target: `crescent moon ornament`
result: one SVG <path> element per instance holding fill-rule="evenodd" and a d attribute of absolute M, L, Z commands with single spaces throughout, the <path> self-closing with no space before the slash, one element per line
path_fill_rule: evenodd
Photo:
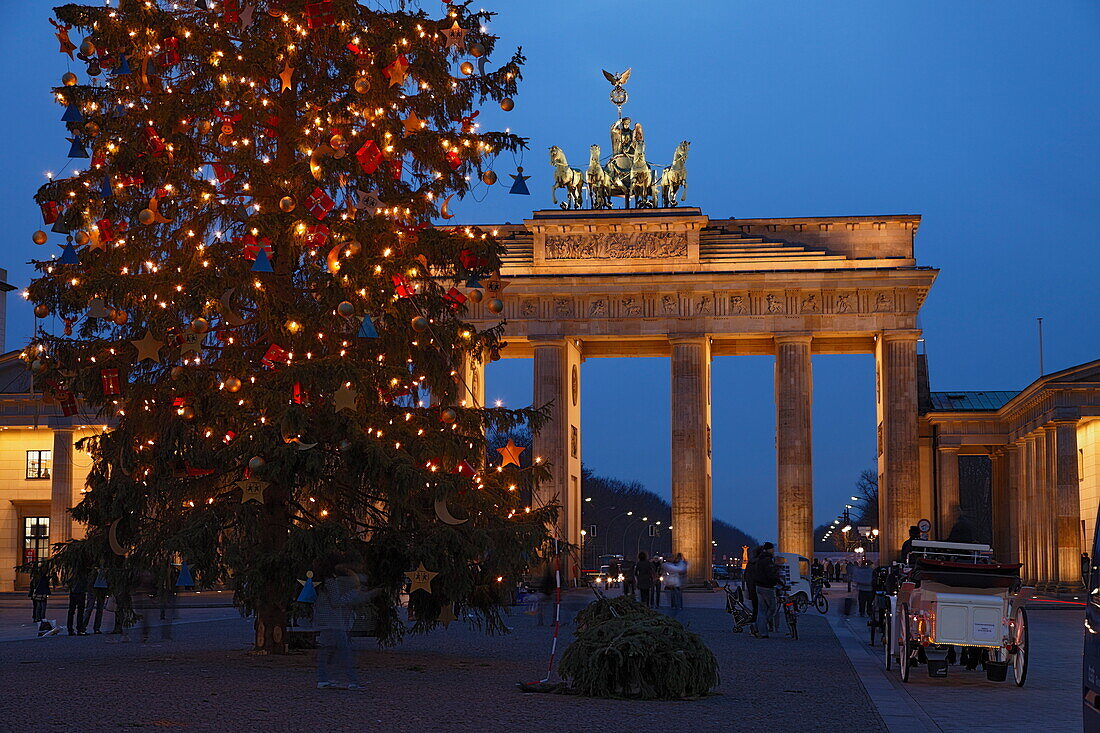
<path fill-rule="evenodd" d="M 220 302 L 222 315 L 228 325 L 233 326 L 239 326 L 244 325 L 246 321 L 237 313 L 233 309 L 231 305 L 231 298 L 235 291 L 235 288 L 228 288 L 221 297 Z"/>
<path fill-rule="evenodd" d="M 478 66 L 479 74 L 483 76 L 485 75 L 485 67 L 488 60 L 485 56 L 479 57 L 477 62 Z"/>
<path fill-rule="evenodd" d="M 329 272 L 335 274 L 338 272 L 341 266 L 339 260 L 341 251 L 345 245 L 342 243 L 334 246 L 330 249 L 326 257 L 326 262 Z"/>
<path fill-rule="evenodd" d="M 446 197 L 441 208 L 441 215 L 443 219 L 449 219 L 454 218 L 454 214 L 450 212 L 449 207 L 449 203 L 454 194 L 451 194 Z"/>
<path fill-rule="evenodd" d="M 304 443 L 299 439 L 295 439 L 296 446 L 298 450 L 303 451 L 311 449 L 316 447 L 319 443 Z"/>
<path fill-rule="evenodd" d="M 109 543 L 113 552 L 117 555 L 125 557 L 128 553 L 128 550 L 121 545 L 117 538 L 117 526 L 121 520 L 116 518 L 110 525 L 108 536 Z"/>
<path fill-rule="evenodd" d="M 451 514 L 445 499 L 439 499 L 434 502 L 435 512 L 440 521 L 452 526 L 458 526 L 470 520 L 467 519 L 457 519 Z"/>
<path fill-rule="evenodd" d="M 323 144 L 316 148 L 310 156 L 310 169 L 313 176 L 316 180 L 320 181 L 322 176 L 322 170 L 320 162 L 321 158 L 333 155 L 335 151 L 328 145 Z"/>
<path fill-rule="evenodd" d="M 148 208 L 153 214 L 153 223 L 170 223 L 175 220 L 166 218 L 159 212 L 159 202 L 158 198 L 154 197 L 150 199 L 147 209 Z"/>

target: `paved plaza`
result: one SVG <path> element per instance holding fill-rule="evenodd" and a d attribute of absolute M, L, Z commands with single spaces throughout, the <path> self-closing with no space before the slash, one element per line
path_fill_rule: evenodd
<path fill-rule="evenodd" d="M 689 593 L 681 620 L 703 636 L 721 663 L 721 682 L 715 694 L 699 701 L 640 702 L 518 692 L 515 683 L 538 680 L 545 674 L 552 632 L 519 611 L 512 618 L 513 634 L 488 637 L 460 622 L 428 635 L 410 637 L 396 649 L 380 650 L 368 639 L 356 639 L 358 666 L 366 691 L 316 690 L 312 652 L 265 658 L 250 654 L 251 624 L 208 593 L 182 609 L 170 641 L 120 643 L 115 636 L 32 638 L 27 605 L 10 596 L 0 600 L 0 692 L 6 702 L 0 714 L 0 730 L 24 727 L 28 709 L 41 711 L 40 731 L 175 727 L 196 730 L 226 730 L 229 720 L 239 730 L 298 731 L 304 726 L 330 730 L 454 730 L 542 729 L 559 731 L 716 730 L 757 731 L 948 731 L 1005 730 L 1008 723 L 1049 732 L 1081 730 L 1077 691 L 1080 660 L 1080 613 L 1057 610 L 1032 612 L 1032 666 L 1026 687 L 986 682 L 983 673 L 952 672 L 947 680 L 929 680 L 919 667 L 908 686 L 883 669 L 878 649 L 869 650 L 862 619 L 837 615 L 840 593 L 833 592 L 834 608 L 826 619 L 812 610 L 800 619 L 799 641 L 776 636 L 767 641 L 732 633 L 720 593 Z M 567 600 L 567 616 L 588 600 L 589 592 L 574 592 Z M 64 620 L 60 597 L 47 616 Z M 570 625 L 566 625 L 558 652 L 570 641 Z"/>

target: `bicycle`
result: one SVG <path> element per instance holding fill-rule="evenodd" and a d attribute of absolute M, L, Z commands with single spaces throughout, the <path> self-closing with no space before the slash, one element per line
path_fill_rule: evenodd
<path fill-rule="evenodd" d="M 823 615 L 827 613 L 829 609 L 829 602 L 823 591 L 824 587 L 824 582 L 821 578 L 811 582 L 812 603 L 818 612 Z"/>
<path fill-rule="evenodd" d="M 777 600 L 781 604 L 785 620 L 788 626 L 790 637 L 794 640 L 798 639 L 797 627 L 798 605 L 797 600 L 788 595 L 787 588 L 778 586 L 776 588 Z"/>

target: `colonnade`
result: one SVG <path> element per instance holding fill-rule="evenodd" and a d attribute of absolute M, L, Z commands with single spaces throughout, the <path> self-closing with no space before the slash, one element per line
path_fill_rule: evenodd
<path fill-rule="evenodd" d="M 669 334 L 667 352 L 671 358 L 671 431 L 672 543 L 674 552 L 682 552 L 691 563 L 690 582 L 700 582 L 711 577 L 712 515 L 711 367 L 713 352 L 711 334 Z M 883 331 L 876 335 L 876 395 L 880 490 L 880 541 L 883 559 L 891 557 L 919 517 L 916 375 L 916 346 L 919 330 Z M 812 379 L 813 332 L 774 333 L 778 531 L 776 540 L 779 550 L 813 557 Z M 539 501 L 556 500 L 561 508 L 558 536 L 579 545 L 581 525 L 581 403 L 580 366 L 584 358 L 584 341 L 563 336 L 531 337 L 534 357 L 534 405 L 550 404 L 551 420 L 534 438 L 534 452 L 550 463 L 553 477 L 541 485 Z"/>

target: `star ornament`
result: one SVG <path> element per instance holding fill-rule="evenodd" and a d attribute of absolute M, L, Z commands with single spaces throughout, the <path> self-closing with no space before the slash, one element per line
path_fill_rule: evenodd
<path fill-rule="evenodd" d="M 345 384 L 340 387 L 336 392 L 334 396 L 334 406 L 337 413 L 345 409 L 349 409 L 353 411 L 357 411 L 356 402 L 358 394 L 357 390 Z"/>
<path fill-rule="evenodd" d="M 415 111 L 411 111 L 408 117 L 403 121 L 403 125 L 406 135 L 414 133 L 419 131 L 425 127 L 424 121 L 417 117 Z"/>
<path fill-rule="evenodd" d="M 281 83 L 280 93 L 292 89 L 292 79 L 295 68 L 289 65 L 289 61 L 288 60 L 284 62 L 284 68 L 280 71 L 279 76 Z"/>
<path fill-rule="evenodd" d="M 427 570 L 422 562 L 420 562 L 417 569 L 406 573 L 406 577 L 411 581 L 410 595 L 418 590 L 423 590 L 431 594 L 431 580 L 440 573 Z"/>
<path fill-rule="evenodd" d="M 139 363 L 147 359 L 151 360 L 155 362 L 159 362 L 159 352 L 165 343 L 154 338 L 151 331 L 147 331 L 144 337 L 139 340 L 131 341 L 137 350 L 137 357 L 136 361 Z"/>
<path fill-rule="evenodd" d="M 389 86 L 401 85 L 405 82 L 410 65 L 406 57 L 402 53 L 391 63 L 383 68 L 383 73 L 389 81 Z"/>
<path fill-rule="evenodd" d="M 264 500 L 264 491 L 270 483 L 261 480 L 253 479 L 246 479 L 235 482 L 235 485 L 242 490 L 241 503 L 243 504 L 252 501 L 256 501 L 262 504 Z"/>
<path fill-rule="evenodd" d="M 450 623 L 457 620 L 457 617 L 454 611 L 454 603 L 443 605 L 436 620 L 441 623 L 445 629 L 449 628 Z"/>
<path fill-rule="evenodd" d="M 502 455 L 502 461 L 501 466 L 504 467 L 510 465 L 520 466 L 520 456 L 527 447 L 521 446 L 517 446 L 512 438 L 509 438 L 508 442 L 504 447 L 496 449 Z"/>
<path fill-rule="evenodd" d="M 461 51 L 465 50 L 465 39 L 466 35 L 469 31 L 461 27 L 456 19 L 452 26 L 441 31 L 446 40 L 444 47 L 453 47 Z"/>
<path fill-rule="evenodd" d="M 384 202 L 381 200 L 379 191 L 375 189 L 365 192 L 361 190 L 356 191 L 354 206 L 356 210 L 364 210 L 372 215 L 376 215 L 380 209 L 384 208 Z"/>
<path fill-rule="evenodd" d="M 510 284 L 510 280 L 505 280 L 501 279 L 499 270 L 494 272 L 491 277 L 483 279 L 482 283 L 487 293 L 493 296 L 500 296 L 505 288 Z"/>

